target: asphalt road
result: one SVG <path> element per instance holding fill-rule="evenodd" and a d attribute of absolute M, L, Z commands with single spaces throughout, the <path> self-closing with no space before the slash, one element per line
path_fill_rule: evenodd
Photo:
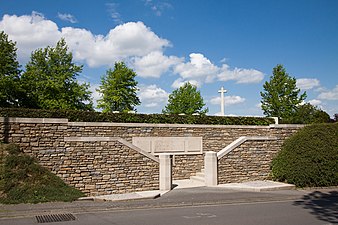
<path fill-rule="evenodd" d="M 242 192 L 238 192 L 204 188 L 196 189 L 184 189 L 170 192 L 162 197 L 157 199 L 136 201 L 118 202 L 85 202 L 63 203 L 53 203 L 30 205 L 3 206 L 0 211 L 12 211 L 20 214 L 7 214 L 7 216 L 0 218 L 0 224 L 8 224 L 12 225 L 23 224 L 45 224 L 58 225 L 63 224 L 75 225 L 79 224 L 83 225 L 90 224 L 98 225 L 113 224 L 125 225 L 180 224 L 186 225 L 231 224 L 246 224 L 244 225 L 257 224 L 261 225 L 270 224 L 276 225 L 281 224 L 293 225 L 291 224 L 321 225 L 338 224 L 338 192 L 336 189 L 328 191 L 278 191 L 262 193 Z M 71 213 L 75 218 L 75 221 L 44 223 L 37 223 L 36 215 L 44 215 L 59 214 L 61 213 Z"/>
<path fill-rule="evenodd" d="M 311 225 L 323 225 L 334 224 L 329 221 L 321 220 L 307 209 L 295 205 L 293 201 L 281 201 L 277 202 L 242 203 L 201 206 L 178 207 L 147 209 L 137 209 L 117 211 L 112 211 L 85 213 L 74 214 L 77 220 L 65 222 L 42 223 L 45 224 L 51 224 L 55 225 L 59 224 L 80 225 L 116 225 L 167 225 L 177 224 L 192 225 L 227 225 L 239 224 L 252 225 L 266 225 L 270 224 L 279 225 L 298 225 L 302 224 Z M 38 224 L 35 217 L 29 217 L 27 218 L 19 218 L 1 221 L 2 224 L 9 224 L 13 225 L 26 224 Z"/>

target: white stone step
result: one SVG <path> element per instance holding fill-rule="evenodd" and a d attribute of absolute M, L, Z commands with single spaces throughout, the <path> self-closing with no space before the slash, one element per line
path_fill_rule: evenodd
<path fill-rule="evenodd" d="M 205 182 L 205 178 L 204 177 L 196 176 L 192 176 L 191 175 L 190 180 L 202 182 Z"/>
<path fill-rule="evenodd" d="M 189 188 L 205 186 L 205 182 L 202 182 L 194 180 L 189 179 L 186 179 L 182 180 L 173 180 L 173 185 L 175 188 L 176 189 L 185 188 Z"/>
<path fill-rule="evenodd" d="M 204 178 L 205 176 L 204 172 L 197 172 L 195 176 Z"/>

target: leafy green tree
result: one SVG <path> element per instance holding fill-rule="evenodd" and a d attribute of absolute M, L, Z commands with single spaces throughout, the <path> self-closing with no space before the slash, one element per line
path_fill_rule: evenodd
<path fill-rule="evenodd" d="M 326 123 L 330 122 L 330 116 L 324 111 L 308 103 L 305 104 L 299 105 L 296 109 L 294 113 L 289 119 L 283 120 L 282 119 L 282 123 L 290 123 L 303 124 L 322 123 Z"/>
<path fill-rule="evenodd" d="M 72 62 L 73 58 L 72 53 L 68 51 L 67 45 L 64 39 L 61 39 L 57 44 L 55 48 L 49 46 L 43 49 L 38 49 L 31 54 L 31 58 L 26 67 L 26 71 L 22 76 L 22 84 L 26 92 L 26 97 L 23 101 L 23 106 L 31 108 L 54 109 L 92 110 L 93 109 L 91 97 L 91 93 L 89 90 L 89 84 L 79 84 L 75 78 L 82 72 L 82 66 L 79 66 Z"/>
<path fill-rule="evenodd" d="M 135 78 L 136 74 L 133 70 L 129 68 L 122 62 L 116 62 L 114 66 L 114 70 L 110 69 L 106 71 L 106 75 L 101 77 L 101 84 L 98 90 L 96 91 L 100 92 L 102 97 L 98 101 L 98 108 L 101 108 L 103 112 L 108 112 L 117 111 L 124 112 L 134 110 L 136 109 L 134 107 L 140 104 L 140 100 L 137 96 L 137 81 L 133 78 Z"/>
<path fill-rule="evenodd" d="M 188 82 L 179 88 L 173 91 L 169 96 L 168 104 L 164 107 L 166 108 L 162 110 L 163 113 L 174 114 L 178 114 L 183 113 L 189 115 L 193 114 L 194 113 L 205 114 L 208 112 L 208 108 L 202 108 L 206 105 L 205 104 L 202 97 L 200 93 L 200 91 L 197 91 L 197 87 L 193 85 Z"/>
<path fill-rule="evenodd" d="M 16 43 L 8 40 L 8 36 L 3 30 L 0 33 L 0 107 L 18 107 L 19 84 L 20 74 L 21 72 L 19 63 L 17 60 Z"/>
<path fill-rule="evenodd" d="M 264 91 L 260 92 L 262 99 L 261 101 L 262 105 L 262 109 L 265 115 L 273 117 L 278 117 L 284 119 L 289 119 L 295 112 L 298 106 L 306 97 L 306 91 L 298 97 L 300 90 L 296 86 L 296 79 L 289 76 L 289 75 L 286 71 L 282 65 L 277 65 L 273 70 L 273 74 L 270 78 L 270 82 L 265 82 L 264 86 Z"/>

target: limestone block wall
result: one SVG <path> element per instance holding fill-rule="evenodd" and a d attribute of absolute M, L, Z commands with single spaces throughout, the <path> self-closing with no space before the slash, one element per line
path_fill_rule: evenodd
<path fill-rule="evenodd" d="M 260 180 L 264 180 L 268 178 L 271 170 L 270 169 L 271 162 L 273 158 L 277 153 L 281 147 L 279 141 L 271 140 L 251 140 L 247 141 L 227 154 L 218 161 L 218 183 L 221 184 L 237 182 Z"/>
<path fill-rule="evenodd" d="M 197 154 L 195 155 L 175 155 L 173 156 L 172 169 L 172 174 L 173 180 L 185 179 L 189 179 L 191 177 L 190 176 L 194 175 L 202 169 L 204 164 L 204 158 L 203 154 Z"/>
<path fill-rule="evenodd" d="M 46 166 L 67 182 L 90 194 L 120 193 L 139 190 L 149 190 L 158 188 L 158 164 L 157 159 L 147 157 L 129 146 L 117 141 L 103 141 L 99 138 L 121 138 L 127 142 L 132 143 L 132 137 L 202 137 L 203 152 L 199 154 L 183 155 L 175 155 L 173 165 L 173 179 L 187 179 L 201 170 L 204 165 L 203 157 L 205 152 L 210 151 L 218 152 L 241 136 L 266 136 L 277 137 L 277 140 L 269 142 L 248 142 L 219 162 L 219 176 L 222 182 L 232 182 L 254 177 L 266 177 L 267 166 L 273 156 L 280 148 L 284 140 L 303 126 L 295 125 L 247 126 L 205 125 L 163 124 L 101 123 L 69 122 L 65 119 L 0 118 L 0 140 L 18 143 L 26 152 L 36 157 L 42 165 Z M 68 141 L 73 138 L 83 138 L 82 140 L 91 139 L 91 141 Z M 101 141 L 92 140 L 98 137 Z M 245 172 L 244 168 L 250 168 Z"/>

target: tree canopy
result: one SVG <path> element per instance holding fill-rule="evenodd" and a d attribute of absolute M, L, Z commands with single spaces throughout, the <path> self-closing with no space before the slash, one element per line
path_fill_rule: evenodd
<path fill-rule="evenodd" d="M 173 91 L 169 96 L 168 103 L 162 111 L 163 113 L 172 114 L 178 114 L 183 113 L 189 115 L 193 114 L 194 113 L 205 114 L 208 112 L 208 108 L 202 108 L 206 105 L 205 104 L 201 95 L 196 86 L 193 85 L 188 82 L 179 88 Z"/>
<path fill-rule="evenodd" d="M 330 116 L 324 111 L 317 107 L 312 105 L 309 103 L 304 103 L 306 104 L 299 105 L 296 110 L 290 118 L 283 120 L 282 119 L 282 123 L 288 123 L 303 124 L 322 123 L 326 123 L 330 122 Z"/>
<path fill-rule="evenodd" d="M 283 119 L 287 119 L 291 117 L 295 112 L 300 103 L 304 101 L 307 96 L 305 92 L 299 96 L 300 90 L 296 85 L 296 80 L 294 77 L 290 77 L 282 65 L 277 65 L 273 70 L 273 74 L 270 78 L 270 81 L 265 82 L 264 86 L 264 91 L 260 93 L 262 98 L 261 103 L 262 103 L 261 107 L 265 115 L 273 117 L 278 117 Z"/>
<path fill-rule="evenodd" d="M 101 108 L 103 112 L 110 112 L 114 111 L 125 112 L 135 110 L 135 106 L 139 105 L 140 101 L 137 95 L 137 81 L 135 81 L 136 74 L 133 70 L 129 68 L 122 62 L 116 62 L 114 66 L 114 70 L 110 69 L 106 71 L 106 75 L 101 77 L 101 85 L 97 91 L 101 93 L 101 97 L 98 101 L 98 108 Z"/>
<path fill-rule="evenodd" d="M 73 57 L 71 52 L 68 52 L 68 48 L 64 39 L 61 39 L 56 45 L 56 47 L 48 47 L 34 51 L 31 55 L 30 61 L 26 64 L 26 70 L 22 76 L 21 81 L 23 87 L 26 92 L 25 99 L 23 99 L 23 106 L 31 108 L 52 109 L 65 109 L 88 110 L 92 110 L 91 92 L 89 90 L 89 85 L 85 83 L 81 84 L 77 82 L 76 78 L 82 71 L 82 66 L 79 66 L 73 63 Z"/>
<path fill-rule="evenodd" d="M 8 39 L 8 35 L 2 31 L 0 33 L 0 107 L 18 107 L 18 99 L 20 94 L 19 87 L 19 81 L 21 72 L 19 63 L 17 60 L 17 55 L 16 50 L 17 52 L 16 43 Z"/>

